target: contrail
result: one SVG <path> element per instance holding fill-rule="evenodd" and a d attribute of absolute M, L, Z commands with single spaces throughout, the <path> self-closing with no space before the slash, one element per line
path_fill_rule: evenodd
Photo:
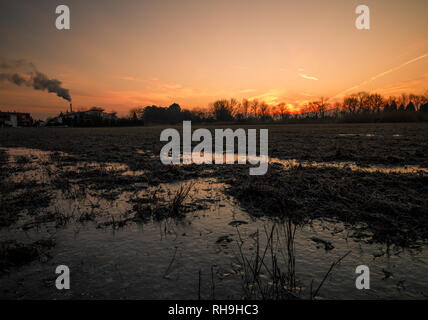
<path fill-rule="evenodd" d="M 7 81 L 19 86 L 24 85 L 34 88 L 36 90 L 47 91 L 51 93 L 56 93 L 58 97 L 60 97 L 68 101 L 71 101 L 71 97 L 68 89 L 63 88 L 60 81 L 56 79 L 50 79 L 44 74 L 38 71 L 32 63 L 22 60 L 7 61 L 3 58 L 0 62 L 0 70 L 5 70 L 5 72 L 0 72 L 0 81 Z M 24 76 L 16 70 L 24 69 Z"/>
<path fill-rule="evenodd" d="M 333 98 L 343 95 L 348 92 L 356 89 L 368 83 L 386 75 L 402 68 L 410 64 L 425 58 L 428 57 L 428 53 L 425 53 L 425 54 L 410 60 L 390 69 L 386 71 L 376 75 L 365 81 L 359 84 L 345 90 L 334 96 Z"/>
<path fill-rule="evenodd" d="M 318 81 L 319 79 L 313 76 L 310 76 L 305 74 L 299 73 L 299 76 L 305 79 Z"/>

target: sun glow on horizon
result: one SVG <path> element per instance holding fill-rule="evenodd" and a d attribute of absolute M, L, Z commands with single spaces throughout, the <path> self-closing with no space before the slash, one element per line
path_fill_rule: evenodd
<path fill-rule="evenodd" d="M 187 109 L 208 108 L 209 104 L 218 99 L 255 99 L 273 106 L 285 103 L 292 114 L 298 112 L 311 101 L 327 96 L 332 104 L 347 95 L 361 91 L 391 95 L 406 93 L 423 94 L 428 90 L 428 33 L 425 23 L 425 5 L 421 1 L 379 0 L 367 3 L 371 10 L 372 27 L 368 32 L 355 29 L 355 3 L 331 0 L 328 7 L 320 1 L 310 0 L 305 4 L 296 0 L 232 1 L 147 1 L 112 2 L 107 5 L 99 0 L 88 2 L 68 1 L 71 8 L 71 31 L 57 31 L 48 12 L 55 13 L 48 1 L 36 4 L 32 1 L 24 0 L 19 3 L 6 2 L 0 16 L 4 24 L 0 36 L 3 58 L 11 60 L 22 59 L 31 62 L 46 75 L 61 82 L 70 92 L 74 105 L 85 107 L 98 106 L 126 115 L 131 108 L 150 105 L 167 106 L 175 102 Z M 49 93 L 16 86 L 10 83 L 0 82 L 0 110 L 16 110 L 48 116 L 68 109 L 68 103 Z"/>

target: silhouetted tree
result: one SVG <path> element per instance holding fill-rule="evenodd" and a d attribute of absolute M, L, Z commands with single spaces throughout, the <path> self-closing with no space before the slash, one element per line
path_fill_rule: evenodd
<path fill-rule="evenodd" d="M 259 101 L 256 99 L 254 99 L 251 104 L 251 109 L 253 113 L 255 119 L 256 117 L 257 119 L 257 115 L 259 107 Z"/>
<path fill-rule="evenodd" d="M 248 117 L 248 112 L 251 104 L 249 100 L 247 99 L 243 99 L 241 104 L 242 108 L 243 117 L 246 118 Z"/>
<path fill-rule="evenodd" d="M 132 108 L 129 112 L 130 116 L 133 117 L 134 117 L 134 114 L 137 118 L 137 120 L 139 119 L 140 121 L 143 117 L 144 112 L 144 108 L 140 106 L 139 106 L 135 108 Z"/>
<path fill-rule="evenodd" d="M 214 117 L 217 121 L 229 121 L 233 119 L 232 112 L 233 114 L 233 104 L 234 106 L 236 100 L 232 101 L 227 100 L 225 99 L 221 99 L 223 100 L 218 100 L 216 101 L 211 105 L 212 113 Z"/>
<path fill-rule="evenodd" d="M 343 109 L 348 112 L 350 113 L 354 113 L 357 111 L 358 107 L 358 99 L 354 96 L 347 96 L 349 97 L 345 97 L 343 104 Z"/>
<path fill-rule="evenodd" d="M 413 103 L 414 102 L 409 102 L 409 104 L 407 105 L 405 110 L 408 112 L 414 112 L 416 111 L 415 106 Z"/>
<path fill-rule="evenodd" d="M 328 109 L 326 108 L 330 105 L 327 102 L 328 98 L 321 97 L 320 100 L 312 102 L 309 104 L 311 109 L 317 114 L 322 118 L 324 118 L 325 112 Z"/>
<path fill-rule="evenodd" d="M 419 109 L 420 112 L 428 112 L 428 103 L 424 103 L 426 104 L 421 105 Z"/>
<path fill-rule="evenodd" d="M 389 110 L 391 112 L 397 111 L 397 105 L 394 99 L 390 105 Z"/>
<path fill-rule="evenodd" d="M 360 92 L 354 95 L 358 102 L 358 111 L 361 112 L 369 112 L 370 110 L 369 101 L 369 94 L 366 92 Z"/>
<path fill-rule="evenodd" d="M 278 103 L 278 108 L 280 116 L 281 121 L 282 120 L 284 120 L 288 117 L 289 113 L 288 109 L 286 105 L 286 103 L 282 102 L 279 105 Z"/>
<path fill-rule="evenodd" d="M 168 107 L 170 113 L 171 112 L 177 114 L 181 112 L 181 107 L 178 105 L 180 104 L 174 103 L 172 104 Z"/>
<path fill-rule="evenodd" d="M 260 103 L 259 106 L 260 119 L 263 120 L 267 120 L 267 119 L 269 116 L 269 105 L 263 101 L 263 102 Z"/>
<path fill-rule="evenodd" d="M 369 110 L 373 112 L 380 112 L 381 107 L 383 104 L 383 99 L 381 95 L 376 93 L 374 94 L 367 95 L 366 102 L 368 105 Z"/>

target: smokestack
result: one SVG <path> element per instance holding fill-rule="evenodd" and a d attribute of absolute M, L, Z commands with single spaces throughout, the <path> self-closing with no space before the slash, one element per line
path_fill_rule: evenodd
<path fill-rule="evenodd" d="M 70 103 L 70 113 L 72 113 L 73 112 L 72 107 L 72 103 Z"/>

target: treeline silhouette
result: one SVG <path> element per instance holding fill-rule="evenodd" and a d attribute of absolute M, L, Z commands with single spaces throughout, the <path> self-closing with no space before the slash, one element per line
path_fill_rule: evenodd
<path fill-rule="evenodd" d="M 139 107 L 130 110 L 129 123 L 146 125 L 155 124 L 175 124 L 187 119 L 196 122 L 248 122 L 252 123 L 265 122 L 282 122 L 286 123 L 303 122 L 393 122 L 428 121 L 428 92 L 422 95 L 406 94 L 386 98 L 376 93 L 361 92 L 347 96 L 340 102 L 329 102 L 330 99 L 323 97 L 308 103 L 302 107 L 299 113 L 292 112 L 289 104 L 282 102 L 274 105 L 255 99 L 244 99 L 240 102 L 236 99 L 220 99 L 210 103 L 208 108 L 204 109 L 199 108 L 190 110 L 182 109 L 176 102 L 168 107 L 151 106 Z"/>
<path fill-rule="evenodd" d="M 189 120 L 197 122 L 215 121 L 206 114 L 201 110 L 194 109 L 192 110 L 184 110 L 176 103 L 174 103 L 168 107 L 161 107 L 153 105 L 154 106 L 138 107 L 130 110 L 130 119 L 134 122 L 140 122 L 146 124 L 166 123 L 173 124 L 180 122 L 184 120 Z"/>

